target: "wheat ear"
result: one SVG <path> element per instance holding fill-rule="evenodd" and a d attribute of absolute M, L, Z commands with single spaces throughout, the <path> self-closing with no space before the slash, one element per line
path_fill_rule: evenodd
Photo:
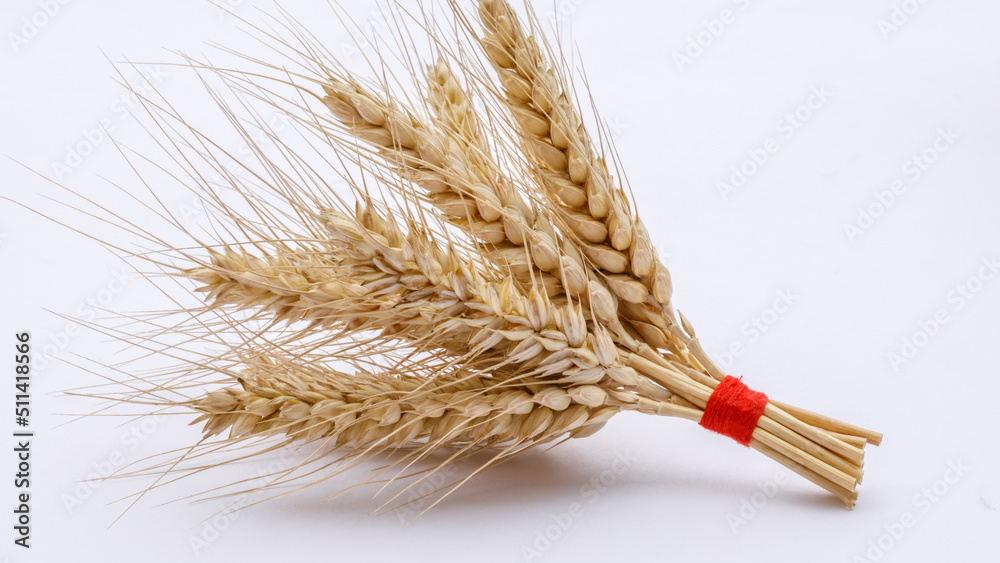
<path fill-rule="evenodd" d="M 669 273 L 658 261 L 647 232 L 631 210 L 625 193 L 616 186 L 604 160 L 596 149 L 563 81 L 550 65 L 535 39 L 522 28 L 516 15 L 504 0 L 487 0 L 479 3 L 480 18 L 486 33 L 481 42 L 485 53 L 494 66 L 505 94 L 505 101 L 522 138 L 522 145 L 539 166 L 538 175 L 541 184 L 566 225 L 577 237 L 587 257 L 611 277 L 629 274 L 642 284 L 628 283 L 628 278 L 614 277 L 617 297 L 633 303 L 645 303 L 645 287 L 661 303 L 669 303 L 671 292 Z"/>
<path fill-rule="evenodd" d="M 461 377 L 429 386 L 419 379 L 405 379 L 393 374 L 345 373 L 330 369 L 259 356 L 249 362 L 239 381 L 240 387 L 216 390 L 191 403 L 194 409 L 204 414 L 193 423 L 203 423 L 207 437 L 228 430 L 231 438 L 281 434 L 303 442 L 328 441 L 334 446 L 350 446 L 354 453 L 380 448 L 416 447 L 424 453 L 455 445 L 485 447 L 514 442 L 546 442 L 566 433 L 580 435 L 589 433 L 587 426 L 602 424 L 621 409 L 605 391 L 595 386 L 578 386 L 568 389 L 543 385 L 534 392 L 507 388 L 500 384 L 479 378 Z"/>
<path fill-rule="evenodd" d="M 564 285 L 570 292 L 579 293 L 585 291 L 587 279 L 580 256 L 564 252 L 556 233 L 544 218 L 525 203 L 502 172 L 490 162 L 488 150 L 474 138 L 448 124 L 460 119 L 456 113 L 463 110 L 468 121 L 468 104 L 452 108 L 448 95 L 435 80 L 444 79 L 452 96 L 464 96 L 457 84 L 441 74 L 443 68 L 438 64 L 431 76 L 431 91 L 442 127 L 424 125 L 410 112 L 380 101 L 360 85 L 341 82 L 331 78 L 324 87 L 326 95 L 324 101 L 334 117 L 353 135 L 370 144 L 407 179 L 421 187 L 426 198 L 439 209 L 445 218 L 488 246 L 483 247 L 484 254 L 515 270 L 520 279 L 530 283 L 535 268 L 561 281 L 549 286 Z M 470 143 L 476 143 L 478 150 L 469 150 Z M 473 119 L 465 123 L 475 128 Z"/>

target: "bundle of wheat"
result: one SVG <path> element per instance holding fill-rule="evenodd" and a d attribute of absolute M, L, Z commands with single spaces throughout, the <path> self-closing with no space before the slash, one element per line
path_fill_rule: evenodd
<path fill-rule="evenodd" d="M 419 102 L 394 93 L 385 82 L 367 83 L 349 72 L 301 27 L 289 26 L 298 44 L 288 52 L 307 70 L 299 72 L 253 60 L 280 76 L 191 64 L 217 73 L 236 89 L 287 113 L 327 160 L 361 168 L 362 178 L 342 175 L 356 194 L 356 202 L 345 202 L 327 192 L 327 182 L 283 144 L 283 166 L 255 151 L 265 170 L 246 179 L 219 168 L 224 187 L 241 195 L 240 211 L 211 182 L 193 174 L 209 206 L 232 225 L 224 232 L 247 237 L 183 250 L 179 277 L 197 282 L 207 306 L 193 314 L 210 331 L 231 329 L 240 339 L 223 354 L 199 361 L 151 388 L 128 390 L 122 400 L 197 411 L 208 447 L 229 446 L 262 437 L 285 435 L 284 442 L 316 443 L 355 461 L 394 452 L 402 456 L 386 468 L 405 467 L 447 447 L 452 452 L 435 469 L 484 450 L 496 451 L 475 473 L 543 442 L 594 434 L 616 413 L 628 411 L 690 419 L 764 453 L 853 506 L 862 474 L 864 446 L 879 443 L 880 434 L 767 399 L 721 371 L 704 352 L 690 323 L 673 309 L 671 279 L 610 162 L 610 148 L 587 129 L 560 58 L 538 32 L 535 18 L 526 27 L 505 0 L 480 0 L 472 13 L 451 1 L 456 32 L 482 48 L 479 56 L 466 51 L 463 41 L 446 42 L 432 19 L 423 22 L 438 59 L 412 77 L 418 84 Z M 211 161 L 209 140 L 185 147 Z M 258 193 L 277 195 L 287 208 L 279 212 Z M 298 95 L 276 95 L 266 81 L 289 87 Z M 204 372 L 224 377 L 204 392 Z M 250 320 L 264 327 L 259 333 L 247 327 Z"/>

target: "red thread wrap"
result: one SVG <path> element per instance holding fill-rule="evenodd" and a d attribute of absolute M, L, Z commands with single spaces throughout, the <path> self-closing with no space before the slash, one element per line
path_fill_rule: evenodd
<path fill-rule="evenodd" d="M 705 410 L 699 424 L 704 428 L 731 438 L 743 445 L 749 447 L 753 432 L 768 403 L 768 398 L 764 393 L 753 391 L 738 378 L 727 375 L 717 386 L 708 399 Z"/>

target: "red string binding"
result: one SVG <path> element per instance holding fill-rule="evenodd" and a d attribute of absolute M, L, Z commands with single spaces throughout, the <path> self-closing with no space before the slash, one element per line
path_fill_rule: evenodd
<path fill-rule="evenodd" d="M 738 377 L 726 376 L 717 386 L 709 398 L 703 415 L 699 424 L 704 428 L 731 438 L 743 445 L 749 447 L 753 432 L 768 403 L 768 397 L 763 393 L 750 390 Z"/>

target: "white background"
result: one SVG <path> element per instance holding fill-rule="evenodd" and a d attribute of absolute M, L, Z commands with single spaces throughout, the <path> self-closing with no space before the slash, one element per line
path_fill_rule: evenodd
<path fill-rule="evenodd" d="M 208 532 L 205 523 L 224 503 L 142 502 L 112 525 L 125 506 L 111 503 L 149 485 L 144 479 L 81 486 L 79 482 L 110 459 L 128 462 L 194 441 L 198 432 L 177 419 L 155 422 L 93 418 L 71 422 L 64 414 L 87 412 L 93 405 L 58 393 L 94 379 L 66 362 L 52 362 L 34 378 L 32 550 L 12 546 L 13 453 L 0 453 L 0 555 L 10 561 L 524 561 L 526 547 L 538 550 L 541 561 L 656 560 L 689 561 L 997 561 L 1000 557 L 1000 456 L 997 451 L 1000 278 L 980 266 L 1000 255 L 1000 35 L 996 31 L 1000 5 L 985 1 L 926 1 L 894 31 L 879 30 L 901 0 L 686 2 L 560 0 L 534 3 L 542 17 L 558 8 L 586 66 L 594 101 L 611 126 L 641 212 L 675 280 L 677 306 L 694 322 L 707 349 L 752 386 L 775 398 L 884 432 L 884 446 L 869 449 L 859 505 L 850 512 L 805 480 L 790 476 L 765 503 L 759 489 L 781 475 L 773 462 L 684 421 L 623 414 L 593 437 L 521 457 L 482 476 L 406 527 L 395 514 L 363 518 L 376 504 L 367 491 L 315 508 L 309 491 L 246 509 Z M 0 15 L 2 78 L 1 195 L 67 220 L 54 201 L 68 201 L 58 188 L 28 169 L 53 177 L 52 163 L 107 119 L 117 140 L 142 146 L 142 130 L 115 103 L 126 93 L 108 60 L 177 61 L 169 51 L 211 52 L 206 42 L 257 50 L 232 17 L 199 0 L 70 2 L 45 21 L 43 1 L 5 1 Z M 113 290 L 120 261 L 88 239 L 0 200 L 0 344 L 12 353 L 14 331 L 31 330 L 36 346 L 60 343 L 59 360 L 101 356 L 103 337 L 87 333 L 65 338 L 66 316 L 88 311 L 87 300 Z M 126 164 L 110 142 L 102 142 L 62 183 L 97 200 L 118 198 L 99 175 L 128 179 Z M 322 3 L 286 0 L 281 5 L 307 22 L 334 52 L 351 40 Z M 718 184 L 770 137 L 779 147 L 736 193 L 723 198 Z M 150 290 L 135 279 L 113 295 L 109 308 L 120 311 L 148 310 Z M 679 69 L 677 58 L 723 9 L 731 10 L 733 21 Z M 953 131 L 956 140 L 916 179 L 907 162 L 933 145 L 939 130 Z M 830 97 L 787 138 L 782 119 L 808 101 L 813 88 L 828 90 Z M 894 365 L 891 357 L 942 309 L 947 318 L 905 363 Z M 169 99 L 187 100 L 192 83 L 181 70 L 170 70 L 157 86 Z M 341 3 L 356 20 L 381 31 L 379 6 L 368 0 Z M 13 429 L 11 375 L 0 384 L 0 430 Z M 862 207 L 878 215 L 859 236 L 848 237 L 844 225 L 856 224 Z M 232 10 L 253 22 L 261 18 L 251 1 L 231 0 Z M 32 17 L 45 23 L 25 44 L 12 39 Z M 178 210 L 190 199 L 169 184 L 157 187 Z M 552 526 L 575 502 L 583 508 L 565 532 Z M 877 196 L 899 179 L 905 191 L 880 209 Z M 252 462 L 220 472 L 222 478 L 242 479 L 257 470 Z M 792 294 L 792 305 L 779 315 L 770 310 L 782 291 Z M 582 487 L 603 476 L 610 486 L 598 494 Z M 743 329 L 756 318 L 768 320 L 766 333 Z M 196 493 L 180 483 L 163 501 Z M 916 523 L 892 538 L 906 512 Z M 979 291 L 959 299 L 959 285 Z M 210 539 L 195 552 L 191 538 Z M 949 465 L 965 467 L 957 481 Z M 733 343 L 743 354 L 725 358 Z"/>

